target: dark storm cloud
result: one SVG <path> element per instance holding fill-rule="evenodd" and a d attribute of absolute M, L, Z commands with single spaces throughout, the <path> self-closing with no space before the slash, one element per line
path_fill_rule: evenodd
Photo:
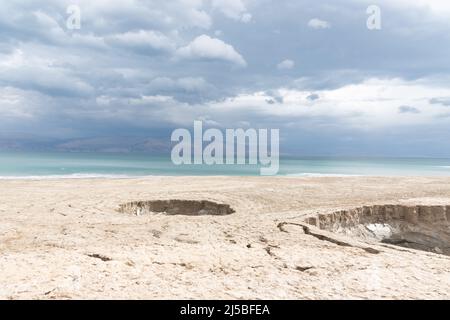
<path fill-rule="evenodd" d="M 310 94 L 307 98 L 308 100 L 313 101 L 320 99 L 320 96 L 317 94 Z"/>
<path fill-rule="evenodd" d="M 446 97 L 448 98 L 434 98 L 430 99 L 430 103 L 433 104 L 437 105 L 450 106 L 450 97 Z"/>
<path fill-rule="evenodd" d="M 398 108 L 398 112 L 401 113 L 409 113 L 416 114 L 420 113 L 420 109 L 419 111 L 417 108 L 409 106 L 401 106 Z"/>
<path fill-rule="evenodd" d="M 362 101 L 373 99 L 373 94 L 354 102 L 353 91 L 347 96 L 332 94 L 333 90 L 360 84 L 370 79 L 400 79 L 412 82 L 424 79 L 428 89 L 435 87 L 449 87 L 450 55 L 449 13 L 445 11 L 442 15 L 419 5 L 411 5 L 404 1 L 380 1 L 383 22 L 381 31 L 369 31 L 366 26 L 368 1 L 339 0 L 331 1 L 294 0 L 290 1 L 213 0 L 133 1 L 76 1 L 81 10 L 81 30 L 70 30 L 66 28 L 67 8 L 74 1 L 43 1 L 4 1 L 0 6 L 0 116 L 3 130 L 68 136 L 133 135 L 153 131 L 163 132 L 195 118 L 207 118 L 222 125 L 261 124 L 283 128 L 293 134 L 307 131 L 310 136 L 315 130 L 323 133 L 323 126 L 335 128 L 328 135 L 338 136 L 360 127 L 356 120 L 348 120 L 346 108 L 355 108 Z M 420 97 L 436 108 L 450 106 L 446 93 Z M 393 113 L 416 113 L 419 109 L 407 106 L 415 102 L 406 100 L 391 107 Z M 315 105 L 314 111 L 303 111 L 312 101 Z M 381 105 L 390 99 L 377 95 Z M 363 118 L 368 109 L 356 112 Z M 296 138 L 285 140 L 295 144 Z"/>

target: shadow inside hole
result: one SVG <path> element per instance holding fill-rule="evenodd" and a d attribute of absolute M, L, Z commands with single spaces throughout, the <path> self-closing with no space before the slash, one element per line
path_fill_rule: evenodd
<path fill-rule="evenodd" d="M 160 213 L 168 215 L 176 215 L 199 216 L 207 215 L 220 216 L 232 214 L 236 211 L 227 204 L 222 204 L 205 200 L 154 200 L 152 201 L 142 201 L 132 202 L 120 205 L 119 212 L 138 215 Z"/>
<path fill-rule="evenodd" d="M 354 209 L 338 211 L 330 214 L 320 214 L 316 216 L 307 218 L 306 222 L 321 229 L 360 239 L 369 242 L 379 242 L 403 247 L 446 255 L 450 255 L 450 206 L 415 206 L 393 205 L 376 205 L 374 206 L 366 206 Z"/>

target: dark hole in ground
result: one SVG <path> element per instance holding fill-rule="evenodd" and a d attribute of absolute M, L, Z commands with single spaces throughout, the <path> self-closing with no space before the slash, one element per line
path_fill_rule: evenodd
<path fill-rule="evenodd" d="M 232 214 L 236 211 L 227 204 L 222 204 L 204 200 L 154 200 L 152 201 L 140 201 L 127 203 L 120 206 L 118 211 L 125 213 L 138 215 L 156 213 L 162 213 L 168 215 L 186 215 L 190 216 L 213 215 L 219 216 Z"/>
<path fill-rule="evenodd" d="M 306 222 L 321 229 L 340 234 L 361 239 L 370 242 L 380 242 L 418 250 L 442 254 L 450 256 L 450 206 L 415 206 L 393 205 L 377 205 L 373 206 L 366 206 L 354 209 L 340 211 L 329 214 L 320 214 L 315 217 L 309 217 Z"/>

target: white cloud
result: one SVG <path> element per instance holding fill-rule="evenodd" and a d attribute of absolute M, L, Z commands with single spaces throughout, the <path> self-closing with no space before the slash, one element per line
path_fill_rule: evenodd
<path fill-rule="evenodd" d="M 102 30 L 109 31 L 119 26 L 126 26 L 131 21 L 122 17 L 132 17 L 133 23 L 144 28 L 151 26 L 159 26 L 160 28 L 195 27 L 207 29 L 212 25 L 212 20 L 208 13 L 204 10 L 205 4 L 203 0 L 173 0 L 169 1 L 151 0 L 142 1 L 140 0 L 123 0 L 119 1 L 101 0 L 78 0 L 79 4 L 82 9 L 82 20 L 90 23 Z M 71 4 L 72 0 L 63 0 Z M 56 2 L 63 2 L 60 0 Z"/>
<path fill-rule="evenodd" d="M 168 95 L 148 95 L 133 99 L 102 96 L 97 98 L 97 105 L 109 107 L 99 110 L 97 115 L 91 109 L 82 110 L 74 109 L 78 115 L 105 117 L 102 110 L 109 115 L 136 121 L 151 116 L 163 121 L 179 124 L 188 124 L 201 117 L 207 117 L 213 120 L 219 119 L 223 125 L 235 125 L 237 119 L 270 119 L 275 122 L 281 120 L 285 123 L 295 123 L 299 121 L 315 123 L 315 119 L 322 119 L 327 124 L 338 123 L 348 129 L 356 129 L 366 132 L 383 128 L 413 127 L 419 125 L 450 121 L 450 117 L 437 120 L 440 115 L 448 113 L 448 107 L 430 103 L 430 98 L 437 96 L 450 96 L 450 89 L 446 87 L 436 87 L 431 83 L 416 81 L 407 81 L 399 79 L 371 79 L 361 83 L 334 89 L 317 91 L 321 98 L 312 105 L 308 99 L 311 95 L 310 91 L 282 88 L 276 90 L 276 94 L 282 97 L 283 103 L 275 106 L 266 102 L 273 97 L 266 92 L 256 91 L 205 103 L 191 104 L 183 103 Z M 179 79 L 159 78 L 152 83 L 157 86 L 174 86 L 188 90 L 196 90 L 196 86 L 204 86 L 202 78 L 183 78 Z M 18 99 L 16 92 L 9 91 L 0 96 L 0 101 L 10 107 L 14 104 L 28 105 Z M 399 112 L 401 106 L 409 106 L 422 112 Z M 9 116 L 25 116 L 29 114 L 27 109 L 13 115 L 10 112 Z M 139 105 L 150 107 L 136 109 Z"/>
<path fill-rule="evenodd" d="M 308 26 L 311 28 L 316 29 L 326 29 L 331 27 L 330 23 L 326 21 L 315 18 L 313 19 L 312 19 L 308 22 Z"/>
<path fill-rule="evenodd" d="M 243 57 L 230 45 L 226 43 L 219 39 L 213 38 L 206 35 L 201 35 L 193 40 L 190 44 L 177 50 L 177 56 L 181 58 L 192 59 L 202 59 L 219 60 L 228 61 L 240 66 L 245 67 L 247 64 Z"/>
<path fill-rule="evenodd" d="M 247 23 L 251 21 L 252 19 L 252 15 L 250 13 L 246 13 L 242 15 L 241 20 L 242 22 Z"/>
<path fill-rule="evenodd" d="M 71 96 L 88 96 L 95 91 L 91 85 L 80 78 L 74 73 L 67 70 L 64 65 L 59 65 L 57 60 L 46 57 L 42 57 L 28 53 L 18 49 L 8 55 L 0 55 L 0 83 L 7 81 L 9 85 L 20 89 L 36 91 L 54 95 Z"/>
<path fill-rule="evenodd" d="M 212 0 L 212 4 L 213 8 L 215 8 L 219 10 L 227 17 L 235 20 L 239 20 L 245 23 L 251 22 L 252 16 L 249 12 L 248 14 L 244 1 L 240 0 Z"/>
<path fill-rule="evenodd" d="M 295 66 L 295 62 L 291 60 L 287 59 L 278 64 L 277 67 L 280 70 L 287 70 L 291 69 Z"/>
<path fill-rule="evenodd" d="M 209 84 L 202 78 L 196 77 L 185 77 L 177 80 L 177 85 L 182 89 L 189 92 L 200 92 L 208 88 Z"/>
<path fill-rule="evenodd" d="M 394 1 L 388 0 L 381 0 L 380 5 L 382 10 L 384 6 L 389 7 L 395 7 L 403 9 L 411 9 L 411 7 L 415 7 L 420 9 L 427 10 L 436 15 L 446 15 L 450 14 L 450 2 L 445 0 L 417 0 L 413 1 L 405 0 L 398 0 Z"/>
<path fill-rule="evenodd" d="M 266 102 L 272 98 L 267 92 L 256 92 L 243 94 L 220 101 L 208 103 L 208 107 L 215 115 L 225 111 L 229 114 L 257 114 L 266 118 L 292 120 L 322 118 L 328 122 L 332 119 L 351 128 L 367 131 L 380 128 L 401 126 L 408 127 L 424 124 L 435 124 L 440 115 L 448 113 L 448 107 L 430 103 L 430 98 L 438 96 L 450 96 L 450 89 L 444 86 L 438 87 L 433 83 L 418 81 L 407 81 L 400 79 L 381 79 L 373 78 L 358 84 L 344 86 L 336 89 L 317 91 L 321 98 L 315 101 L 312 107 L 309 98 L 312 92 L 300 90 L 281 88 L 275 91 L 283 99 L 283 104 L 276 107 Z M 409 106 L 422 112 L 414 112 L 404 113 L 398 111 L 400 106 Z M 449 118 L 442 118 L 441 121 L 449 121 Z"/>
<path fill-rule="evenodd" d="M 188 92 L 201 92 L 208 89 L 212 86 L 206 82 L 204 78 L 198 77 L 185 77 L 177 79 L 174 79 L 166 77 L 159 77 L 154 79 L 150 83 L 150 88 L 154 90 L 158 90 L 162 91 L 166 90 L 182 90 Z"/>
<path fill-rule="evenodd" d="M 159 32 L 153 31 L 142 30 L 135 32 L 130 32 L 119 34 L 114 35 L 107 38 L 107 42 L 114 45 L 117 45 L 129 48 L 142 49 L 150 48 L 156 50 L 167 51 L 171 51 L 175 49 L 175 46 L 170 39 L 163 34 Z"/>
<path fill-rule="evenodd" d="M 35 113 L 39 110 L 39 106 L 40 105 L 36 106 L 39 97 L 38 93 L 28 91 L 24 91 L 20 89 L 9 87 L 0 87 L 0 114 L 3 120 L 10 118 L 33 118 Z"/>

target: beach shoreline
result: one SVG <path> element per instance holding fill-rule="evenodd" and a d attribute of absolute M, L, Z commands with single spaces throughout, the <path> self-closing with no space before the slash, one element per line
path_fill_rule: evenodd
<path fill-rule="evenodd" d="M 312 236 L 301 227 L 308 216 L 372 205 L 450 206 L 450 177 L 383 177 L 361 176 L 337 177 L 299 177 L 154 176 L 145 178 L 107 179 L 68 179 L 0 180 L 0 213 L 2 221 L 0 228 L 0 298 L 7 299 L 239 299 L 344 299 L 450 299 L 450 256 L 371 243 L 311 227 L 312 233 L 323 232 L 326 236 L 349 245 L 344 246 Z M 209 210 L 203 215 L 134 214 L 119 212 L 120 205 L 142 201 L 163 201 L 167 200 L 204 201 L 228 205 L 235 212 L 224 215 L 214 215 Z M 373 248 L 372 253 L 360 248 Z"/>

